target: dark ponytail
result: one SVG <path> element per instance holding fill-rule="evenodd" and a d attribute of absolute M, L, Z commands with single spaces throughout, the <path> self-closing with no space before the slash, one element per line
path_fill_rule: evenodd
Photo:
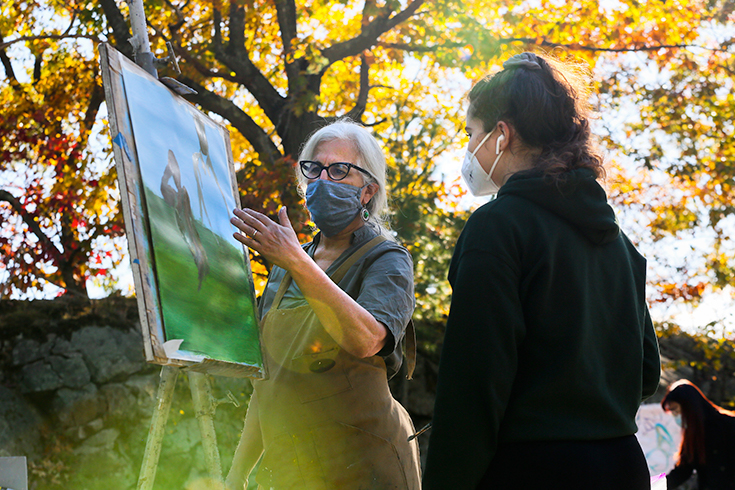
<path fill-rule="evenodd" d="M 590 168 L 598 179 L 604 177 L 603 158 L 593 143 L 588 116 L 590 111 L 587 99 L 588 92 L 584 76 L 572 67 L 559 61 L 529 53 L 523 53 L 512 57 L 504 63 L 504 69 L 496 74 L 487 76 L 475 84 L 469 94 L 469 116 L 481 120 L 486 131 L 491 131 L 500 120 L 505 121 L 513 127 L 526 147 L 540 150 L 531 170 L 541 171 L 554 180 L 563 179 L 567 172 L 580 168 Z"/>

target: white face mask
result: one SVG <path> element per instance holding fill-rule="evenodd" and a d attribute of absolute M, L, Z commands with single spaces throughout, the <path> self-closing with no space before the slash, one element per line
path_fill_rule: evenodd
<path fill-rule="evenodd" d="M 467 151 L 463 163 L 461 173 L 471 193 L 477 197 L 498 193 L 499 187 L 492 179 L 492 174 L 498 162 L 504 151 L 500 151 L 500 142 L 504 139 L 504 135 L 499 135 L 496 145 L 496 158 L 489 172 L 485 172 L 475 155 L 495 130 L 495 129 L 485 136 L 477 146 L 473 152 Z"/>

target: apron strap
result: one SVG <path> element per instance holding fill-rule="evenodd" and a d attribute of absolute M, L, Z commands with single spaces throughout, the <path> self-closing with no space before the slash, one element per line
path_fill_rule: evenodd
<path fill-rule="evenodd" d="M 379 234 L 362 246 L 352 254 L 348 258 L 330 277 L 335 284 L 339 283 L 350 268 L 372 248 L 387 239 Z M 277 309 L 281 301 L 292 281 L 291 274 L 287 271 L 283 278 L 272 303 L 271 309 Z"/>
<path fill-rule="evenodd" d="M 274 310 L 278 308 L 283 297 L 291 282 L 291 277 L 290 273 L 286 271 L 286 272 L 282 280 L 271 305 L 271 309 Z"/>

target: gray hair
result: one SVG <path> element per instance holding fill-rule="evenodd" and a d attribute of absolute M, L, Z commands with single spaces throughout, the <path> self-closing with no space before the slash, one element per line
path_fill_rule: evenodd
<path fill-rule="evenodd" d="M 319 129 L 311 135 L 302 147 L 299 157 L 299 161 L 313 159 L 321 144 L 332 141 L 342 141 L 350 143 L 357 155 L 357 161 L 352 163 L 357 165 L 369 172 L 372 178 L 359 171 L 365 184 L 374 183 L 378 185 L 378 190 L 366 205 L 370 215 L 369 221 L 378 226 L 382 234 L 392 238 L 389 232 L 388 217 L 388 197 L 386 187 L 386 160 L 382 149 L 376 138 L 364 127 L 348 118 L 342 118 Z M 299 192 L 304 197 L 307 184 L 307 180 L 297 167 L 296 173 L 299 184 Z"/>

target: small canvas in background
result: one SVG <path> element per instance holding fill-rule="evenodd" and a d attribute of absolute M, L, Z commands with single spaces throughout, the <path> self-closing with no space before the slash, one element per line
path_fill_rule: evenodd
<path fill-rule="evenodd" d="M 656 476 L 669 471 L 675 466 L 675 455 L 679 448 L 681 440 L 681 429 L 676 423 L 672 415 L 664 411 L 658 403 L 641 405 L 636 416 L 636 423 L 638 427 L 637 437 L 645 456 L 652 476 Z"/>
<path fill-rule="evenodd" d="M 27 473 L 27 461 L 24 455 L 19 457 L 0 457 L 0 487 L 15 490 L 28 490 Z"/>

